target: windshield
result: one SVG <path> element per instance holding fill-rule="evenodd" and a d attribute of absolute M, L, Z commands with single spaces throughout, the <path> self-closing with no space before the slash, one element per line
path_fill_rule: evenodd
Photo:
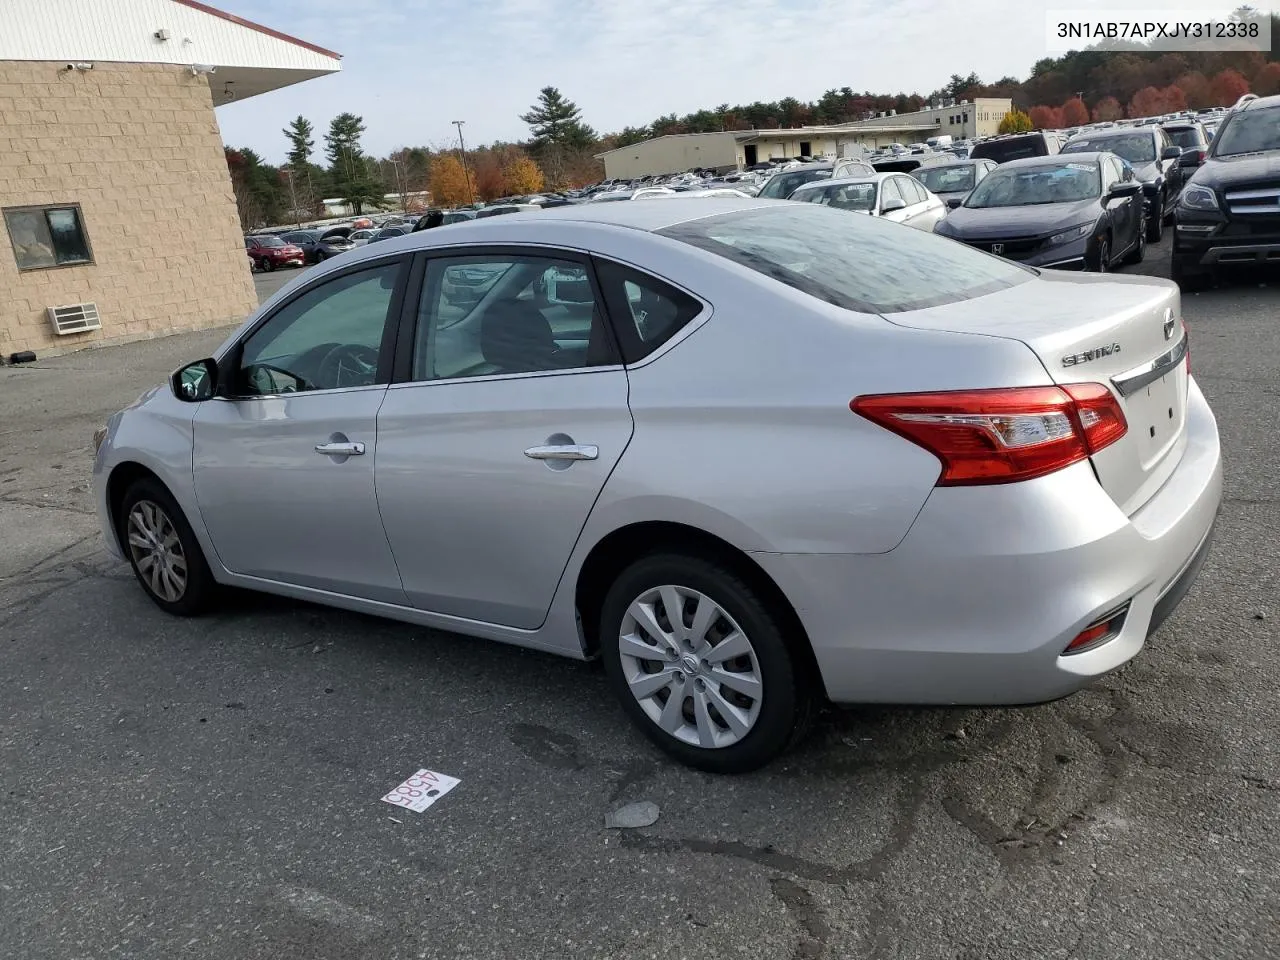
<path fill-rule="evenodd" d="M 256 238 L 258 245 L 265 247 L 281 247 L 286 246 L 285 242 L 279 238 L 274 236 L 262 237 Z"/>
<path fill-rule="evenodd" d="M 1075 140 L 1062 149 L 1064 153 L 1094 152 L 1111 152 L 1132 163 L 1150 163 L 1156 160 L 1155 138 L 1147 133 L 1079 140 Z"/>
<path fill-rule="evenodd" d="M 761 198 L 776 199 L 786 199 L 801 185 L 820 179 L 830 178 L 832 174 L 831 170 L 823 169 L 816 170 L 801 170 L 778 174 L 771 178 L 757 195 Z"/>
<path fill-rule="evenodd" d="M 824 185 L 819 187 L 807 187 L 792 194 L 792 200 L 825 205 L 837 209 L 869 212 L 874 210 L 877 188 L 874 182 Z"/>
<path fill-rule="evenodd" d="M 899 229 L 872 217 L 850 217 L 820 205 L 795 203 L 696 219 L 661 230 L 660 234 L 707 250 L 827 303 L 865 313 L 899 312 L 975 298 L 1033 279 L 1032 271 L 923 230 Z"/>
<path fill-rule="evenodd" d="M 975 182 L 975 171 L 972 165 L 956 165 L 931 168 L 920 168 L 913 172 L 913 176 L 935 194 L 963 192 L 973 189 Z"/>
<path fill-rule="evenodd" d="M 1280 106 L 1237 113 L 1229 118 L 1220 129 L 1215 139 L 1214 157 L 1220 157 L 1280 149 Z"/>
<path fill-rule="evenodd" d="M 1183 127 L 1181 128 L 1165 128 L 1168 135 L 1174 144 L 1184 149 L 1203 146 L 1204 142 L 1197 128 L 1193 127 Z"/>
<path fill-rule="evenodd" d="M 1100 195 L 1100 178 L 1097 164 L 1093 162 L 1055 165 L 1040 165 L 1011 169 L 996 169 L 981 181 L 965 202 L 965 207 L 974 208 L 1011 207 L 1029 205 L 1076 202 Z"/>

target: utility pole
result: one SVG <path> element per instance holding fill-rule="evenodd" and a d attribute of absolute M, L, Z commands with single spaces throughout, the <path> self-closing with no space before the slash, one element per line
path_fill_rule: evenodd
<path fill-rule="evenodd" d="M 466 178 L 470 200 L 474 206 L 475 201 L 475 197 L 465 153 L 465 146 L 462 129 L 465 121 L 453 121 L 452 123 L 457 127 L 459 135 L 459 154 Z"/>

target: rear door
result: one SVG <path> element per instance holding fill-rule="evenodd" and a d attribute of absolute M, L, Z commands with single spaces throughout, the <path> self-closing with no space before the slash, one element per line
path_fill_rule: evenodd
<path fill-rule="evenodd" d="M 377 501 L 408 599 L 413 605 L 435 613 L 531 630 L 543 623 L 564 568 L 597 497 L 632 436 L 628 383 L 587 259 L 569 252 L 527 247 L 445 251 L 427 258 L 415 322 L 404 329 L 398 345 L 395 377 L 378 414 Z M 476 297 L 476 277 L 484 290 Z"/>
<path fill-rule="evenodd" d="M 1185 447 L 1185 417 L 1189 384 L 1186 331 L 1182 319 L 1179 289 L 1171 283 L 1140 278 L 1045 271 L 1039 279 L 976 299 L 923 310 L 885 315 L 888 320 L 905 326 L 1006 337 L 1026 343 L 1038 356 L 1053 381 L 1061 384 L 1094 382 L 1106 385 L 1120 401 L 1129 427 L 1124 437 L 1093 456 L 1093 466 L 1103 487 L 1127 514 L 1132 514 L 1155 493 L 1177 466 Z"/>

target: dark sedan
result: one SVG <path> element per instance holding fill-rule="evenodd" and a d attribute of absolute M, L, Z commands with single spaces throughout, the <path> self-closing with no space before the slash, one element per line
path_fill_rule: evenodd
<path fill-rule="evenodd" d="M 281 239 L 302 248 L 307 263 L 317 263 L 355 248 L 355 244 L 345 237 L 336 235 L 326 237 L 318 230 L 302 230 L 283 234 Z"/>
<path fill-rule="evenodd" d="M 912 171 L 912 176 L 943 201 L 950 210 L 960 206 L 968 195 L 983 178 L 998 166 L 993 160 L 965 160 L 933 161 Z"/>
<path fill-rule="evenodd" d="M 1103 151 L 1114 153 L 1129 162 L 1141 184 L 1146 203 L 1148 242 L 1157 243 L 1162 239 L 1164 221 L 1172 217 L 1173 203 L 1181 189 L 1183 176 L 1178 164 L 1182 151 L 1159 125 L 1117 127 L 1084 133 L 1072 138 L 1062 149 L 1062 153 L 1091 153 Z"/>
<path fill-rule="evenodd" d="M 368 242 L 371 243 L 402 236 L 408 235 L 413 229 L 409 226 L 393 226 L 384 228 L 378 230 L 370 237 Z"/>
<path fill-rule="evenodd" d="M 1142 185 L 1117 157 L 1106 152 L 1033 158 L 1004 163 L 981 180 L 963 204 L 934 226 L 935 232 L 991 253 L 1032 266 L 1106 271 L 1119 262 L 1136 263 L 1144 258 L 1146 241 Z"/>

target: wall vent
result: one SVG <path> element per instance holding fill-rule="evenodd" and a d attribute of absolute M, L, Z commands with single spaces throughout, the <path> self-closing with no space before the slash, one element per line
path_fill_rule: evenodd
<path fill-rule="evenodd" d="M 96 330 L 102 328 L 96 303 L 79 303 L 67 305 L 47 307 L 47 312 L 55 333 L 60 336 Z"/>

